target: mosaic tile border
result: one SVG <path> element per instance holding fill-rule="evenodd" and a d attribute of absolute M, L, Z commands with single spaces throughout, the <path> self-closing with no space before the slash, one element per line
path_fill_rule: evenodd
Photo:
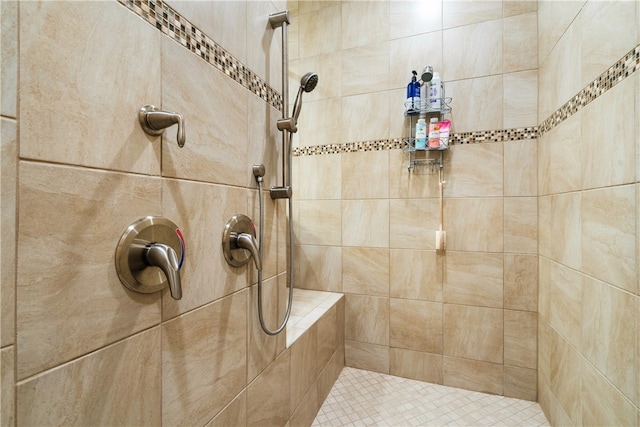
<path fill-rule="evenodd" d="M 161 0 L 116 0 L 120 3 L 175 41 L 243 86 L 281 112 L 283 107 L 281 94 L 268 85 L 265 81 L 248 68 L 240 61 L 216 43 L 199 29 L 165 2 Z"/>
<path fill-rule="evenodd" d="M 538 126 L 535 127 L 455 133 L 450 137 L 450 145 L 474 143 L 504 142 L 518 140 L 537 139 L 557 126 L 594 100 L 640 69 L 640 44 L 624 56 L 606 71 L 594 80 Z M 296 148 L 292 151 L 294 156 L 333 154 L 367 151 L 375 151 L 404 148 L 408 146 L 407 142 L 397 139 L 378 140 Z"/>
<path fill-rule="evenodd" d="M 636 71 L 640 70 L 640 44 L 624 56 L 606 71 L 594 80 L 549 117 L 540 124 L 539 129 L 540 137 L 557 126 L 594 100 L 602 95 Z"/>
<path fill-rule="evenodd" d="M 332 144 L 317 146 L 311 146 L 293 149 L 293 156 L 299 156 L 348 153 L 355 152 L 378 151 L 394 149 L 401 149 L 409 146 L 407 139 L 394 138 L 392 139 L 385 139 L 337 144 Z M 499 130 L 477 131 L 472 132 L 454 133 L 450 138 L 450 145 L 454 145 L 480 143 L 501 142 L 520 140 L 537 139 L 538 127 L 528 127 L 526 128 L 518 128 Z"/>

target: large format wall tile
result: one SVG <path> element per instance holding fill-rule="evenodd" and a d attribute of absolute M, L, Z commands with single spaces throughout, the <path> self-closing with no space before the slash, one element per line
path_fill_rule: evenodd
<path fill-rule="evenodd" d="M 563 339 L 560 338 L 555 340 L 551 352 L 550 380 L 551 389 L 561 407 L 566 413 L 574 425 L 581 425 L 581 386 L 583 379 L 583 370 L 582 366 L 587 364 L 577 350 Z"/>
<path fill-rule="evenodd" d="M 272 87 L 279 92 L 282 90 L 282 57 L 281 28 L 272 29 L 268 21 L 269 14 L 278 12 L 286 8 L 276 8 L 275 2 L 259 1 L 261 2 L 246 2 L 246 26 L 242 26 L 241 6 L 239 11 L 231 16 L 229 22 L 221 23 L 224 18 L 217 16 L 213 25 L 221 27 L 226 36 L 222 40 L 222 46 L 230 45 L 237 46 L 242 42 L 242 34 L 233 44 L 227 40 L 233 38 L 235 33 L 246 29 L 246 63 L 247 67 L 261 77 Z M 211 2 L 215 3 L 245 3 L 245 2 Z M 239 23 L 238 29 L 234 28 L 234 23 Z"/>
<path fill-rule="evenodd" d="M 537 371 L 534 369 L 520 368 L 521 367 L 504 366 L 504 395 L 507 397 L 512 397 L 537 402 Z"/>
<path fill-rule="evenodd" d="M 524 71 L 505 74 L 503 75 L 504 103 L 503 109 L 504 119 L 503 125 L 506 129 L 526 127 L 533 127 L 537 125 L 538 83 L 537 69 Z M 530 53 L 525 49 L 520 49 L 523 51 Z"/>
<path fill-rule="evenodd" d="M 247 330 L 248 338 L 247 361 L 247 382 L 250 382 L 282 353 L 286 346 L 286 337 L 284 332 L 274 336 L 266 334 L 262 329 L 259 318 L 258 297 L 258 285 L 254 285 L 249 289 L 248 306 L 248 321 Z M 263 281 L 262 288 L 262 306 L 263 320 L 268 329 L 274 330 L 279 327 L 285 314 L 288 294 L 288 290 L 285 286 L 284 274 Z"/>
<path fill-rule="evenodd" d="M 20 379 L 74 358 L 154 325 L 160 321 L 160 292 L 146 295 L 129 291 L 119 282 L 114 263 L 114 251 L 120 237 L 130 224 L 144 216 L 160 214 L 161 184 L 159 179 L 115 173 L 23 162 L 20 167 L 18 265 L 17 301 L 18 375 Z"/>
<path fill-rule="evenodd" d="M 385 298 L 346 294 L 345 297 L 345 339 L 355 341 L 389 346 L 389 300 Z"/>
<path fill-rule="evenodd" d="M 389 154 L 389 198 L 394 199 L 398 198 L 405 199 L 410 198 L 414 199 L 434 197 L 439 197 L 439 191 L 438 180 L 432 175 L 423 173 L 419 173 L 419 169 L 408 170 L 409 155 L 400 150 L 392 150 Z M 448 170 L 449 166 L 447 155 L 444 159 L 446 169 Z"/>
<path fill-rule="evenodd" d="M 502 364 L 504 343 L 503 342 L 503 309 L 445 304 L 443 329 L 444 339 L 444 355 Z M 446 367 L 445 369 L 445 386 L 446 382 Z"/>
<path fill-rule="evenodd" d="M 1 88 L 2 96 L 0 113 L 4 116 L 11 117 L 16 117 L 17 110 L 16 103 L 17 105 L 18 70 L 17 66 L 18 62 L 18 1 L 5 1 L 0 4 L 1 24 L 1 35 L 2 41 L 1 52 Z"/>
<path fill-rule="evenodd" d="M 585 86 L 605 71 L 614 63 L 637 45 L 640 37 L 640 31 L 635 18 L 636 10 L 639 6 L 637 2 L 610 2 L 588 1 L 580 14 L 581 38 L 581 44 L 582 86 Z M 594 26 L 600 27 L 602 31 L 594 31 Z"/>
<path fill-rule="evenodd" d="M 162 370 L 163 374 L 162 389 L 162 424 L 168 426 L 181 424 L 194 425 L 202 425 L 211 419 L 235 397 L 246 386 L 247 324 L 247 291 L 242 291 L 166 322 L 162 327 Z"/>
<path fill-rule="evenodd" d="M 635 181 L 637 159 L 635 154 L 636 146 L 634 135 L 635 131 L 634 115 L 634 109 L 629 107 L 634 105 L 635 87 L 635 79 L 629 78 L 617 85 L 611 90 L 604 94 L 596 101 L 591 103 L 584 108 L 582 124 L 582 188 L 586 189 L 631 183 Z"/>
<path fill-rule="evenodd" d="M 581 388 L 581 393 L 583 397 L 582 407 L 581 420 L 584 425 L 606 425 L 629 426 L 636 425 L 637 421 L 637 417 L 636 410 L 631 402 L 617 389 L 613 386 L 595 369 L 590 364 L 585 362 L 582 368 L 583 376 Z"/>
<path fill-rule="evenodd" d="M 1 130 L 0 151 L 0 161 L 1 207 L 0 225 L 1 235 L 0 240 L 1 254 L 0 258 L 1 262 L 0 272 L 1 276 L 0 289 L 0 299 L 1 303 L 0 310 L 0 346 L 4 347 L 15 342 L 15 334 L 14 321 L 15 317 L 16 251 L 16 221 L 17 211 L 16 207 L 18 152 L 17 127 L 15 121 L 3 118 L 0 121 Z M 1 3 L 2 11 L 5 14 L 5 3 Z"/>
<path fill-rule="evenodd" d="M 538 162 L 537 149 L 537 140 L 525 140 L 521 141 L 510 141 L 504 144 L 504 196 L 538 196 L 537 166 Z"/>
<path fill-rule="evenodd" d="M 247 213 L 246 190 L 201 183 L 165 179 L 163 183 L 163 215 L 176 223 L 180 228 L 185 238 L 185 260 L 181 273 L 183 296 L 179 301 L 173 300 L 168 293 L 163 301 L 163 316 L 165 320 L 244 288 L 248 285 L 247 271 L 253 267 L 253 261 L 245 267 L 238 268 L 229 265 L 224 258 L 220 237 L 226 223 L 235 213 Z M 265 278 L 275 274 L 275 258 L 265 251 L 264 266 L 269 273 Z M 266 224 L 268 231 L 270 222 L 271 216 L 267 216 Z M 270 232 L 266 232 L 267 239 L 272 237 Z"/>
<path fill-rule="evenodd" d="M 424 301 L 403 300 L 392 298 L 390 302 L 390 308 L 389 343 L 391 347 L 407 349 L 437 354 L 442 354 L 443 345 L 442 336 L 442 304 Z"/>
<path fill-rule="evenodd" d="M 509 144 L 489 143 L 483 144 L 453 146 L 448 153 L 449 164 L 445 164 L 445 178 L 444 193 L 446 197 L 485 197 L 490 196 L 503 197 L 504 178 L 503 174 L 504 146 Z M 429 176 L 424 179 L 436 178 Z"/>
<path fill-rule="evenodd" d="M 389 249 L 382 248 L 343 247 L 342 276 L 343 291 L 346 293 L 352 293 L 376 296 L 389 296 L 389 282 L 390 258 Z"/>
<path fill-rule="evenodd" d="M 433 354 L 411 350 L 395 348 L 390 348 L 390 374 L 402 377 L 438 384 L 443 384 L 443 356 L 439 354 Z"/>
<path fill-rule="evenodd" d="M 292 413 L 298 407 L 307 391 L 311 388 L 319 372 L 320 368 L 317 357 L 318 353 L 317 326 L 315 325 L 304 333 L 301 337 L 296 340 L 290 348 L 290 361 L 291 365 L 290 372 L 290 408 Z"/>
<path fill-rule="evenodd" d="M 389 93 L 385 91 L 350 96 L 341 98 L 341 108 L 342 114 L 340 142 L 351 142 L 360 141 L 377 140 L 390 137 L 389 130 Z M 364 116 L 367 121 L 362 121 Z"/>
<path fill-rule="evenodd" d="M 634 361 L 635 355 L 634 332 L 637 328 L 637 297 L 604 283 L 591 278 L 585 278 L 585 291 L 583 295 L 582 328 L 582 337 L 583 353 L 590 362 L 633 402 L 637 402 L 637 365 Z"/>
<path fill-rule="evenodd" d="M 297 193 L 293 196 L 303 200 L 316 200 L 320 199 L 341 200 L 342 170 L 341 165 L 344 159 L 331 155 L 325 156 L 305 156 L 299 157 L 299 170 L 303 172 L 304 176 L 300 180 L 299 187 L 292 189 Z"/>
<path fill-rule="evenodd" d="M 435 232 L 438 228 L 438 206 L 437 199 L 390 199 L 389 219 L 390 223 L 389 230 L 389 247 L 396 249 L 429 250 L 435 250 Z"/>
<path fill-rule="evenodd" d="M 285 426 L 290 417 L 290 368 L 291 360 L 290 351 L 285 351 L 273 362 L 247 387 L 247 426 Z"/>
<path fill-rule="evenodd" d="M 345 366 L 353 367 L 382 373 L 389 373 L 390 359 L 390 346 L 373 344 L 356 341 L 345 340 Z"/>
<path fill-rule="evenodd" d="M 353 153 L 342 156 L 341 168 L 342 166 L 341 175 L 342 199 L 367 199 L 371 198 L 380 199 L 389 199 L 389 178 L 391 174 L 389 163 L 389 151 L 379 152 L 373 151 L 369 152 Z M 367 182 L 367 185 L 362 185 L 363 182 Z"/>
<path fill-rule="evenodd" d="M 423 67 L 430 65 L 441 74 L 442 68 L 442 31 L 428 32 L 430 33 L 419 34 L 409 37 L 391 40 L 389 61 L 390 65 L 389 82 L 389 88 L 399 88 L 406 89 L 408 83 L 411 79 L 413 70 L 417 71 L 418 79 L 420 79 Z M 411 4 L 413 8 L 419 8 L 421 5 L 417 3 L 401 2 L 391 2 L 391 10 L 404 4 Z M 395 105 L 396 109 L 391 111 L 401 113 L 406 96 L 401 97 Z M 423 15 L 414 13 L 413 19 L 425 17 Z M 391 114 L 392 117 L 397 118 L 400 114 Z M 450 78 L 447 76 L 441 75 L 441 79 Z M 406 95 L 406 91 L 402 91 Z"/>
<path fill-rule="evenodd" d="M 317 73 L 319 77 L 317 85 L 313 91 L 305 94 L 304 102 L 335 98 L 339 98 L 342 93 L 341 85 L 342 67 L 342 51 L 337 51 L 316 55 L 311 57 L 303 58 L 298 61 L 290 61 L 289 73 L 291 81 L 290 88 L 295 88 L 299 83 L 303 75 L 308 72 L 313 71 Z M 290 90 L 290 105 L 292 106 L 298 91 Z M 328 131 L 331 129 L 323 129 L 323 131 Z"/>
<path fill-rule="evenodd" d="M 504 198 L 504 248 L 505 252 L 528 254 L 536 254 L 538 249 L 538 218 L 537 205 L 538 201 L 536 197 L 530 197 L 526 198 Z"/>
<path fill-rule="evenodd" d="M 490 21 L 449 29 L 443 31 L 443 49 L 444 54 L 443 75 L 449 80 L 458 80 L 500 74 L 503 68 L 503 28 L 502 20 L 498 19 Z M 466 8 L 469 3 L 464 3 Z"/>
<path fill-rule="evenodd" d="M 504 364 L 508 365 L 533 369 L 537 369 L 537 314 L 532 312 L 509 310 L 504 310 Z"/>
<path fill-rule="evenodd" d="M 504 250 L 505 235 L 503 198 L 454 198 L 446 199 L 444 210 L 444 228 L 447 232 L 446 237 L 446 244 L 447 250 L 500 252 Z M 469 214 L 473 213 L 474 221 L 469 221 Z"/>
<path fill-rule="evenodd" d="M 334 292 L 343 292 L 341 264 L 343 247 L 302 245 L 295 248 L 295 261 L 298 267 L 293 270 L 296 278 L 294 287 L 305 289 L 311 289 Z"/>
<path fill-rule="evenodd" d="M 537 28 L 537 23 L 538 15 L 536 11 L 531 13 L 520 14 L 503 19 L 504 33 L 503 72 L 507 73 L 517 71 L 537 69 L 538 65 L 537 46 L 538 41 Z M 529 110 L 535 114 L 537 107 Z M 502 4 L 516 3 L 507 1 Z M 534 122 L 528 125 L 536 124 L 535 120 Z"/>
<path fill-rule="evenodd" d="M 444 356 L 443 371 L 444 385 L 500 395 L 503 394 L 503 384 L 504 380 L 503 373 L 503 366 L 499 364 L 468 359 Z"/>
<path fill-rule="evenodd" d="M 248 136 L 247 113 L 249 92 L 224 74 L 171 40 L 162 39 L 162 109 L 179 112 L 184 116 L 186 132 L 186 142 L 183 148 L 178 147 L 176 140 L 176 126 L 167 129 L 162 138 L 163 146 L 162 167 L 164 176 L 242 186 L 246 185 L 247 170 L 250 169 L 247 159 Z M 184 75 L 197 74 L 199 79 L 185 79 Z"/>
<path fill-rule="evenodd" d="M 399 298 L 415 300 L 423 300 L 437 302 L 442 302 L 443 258 L 434 251 L 392 249 L 390 253 L 390 296 L 393 298 Z"/>
<path fill-rule="evenodd" d="M 632 292 L 637 292 L 637 279 L 635 250 L 636 234 L 634 216 L 637 212 L 635 204 L 635 185 L 614 187 L 582 192 L 581 222 L 582 226 L 582 251 L 583 271 L 597 278 Z"/>
<path fill-rule="evenodd" d="M 521 255 L 505 254 L 504 259 L 504 308 L 529 311 L 537 311 L 538 303 L 538 257 L 536 254 L 528 255 Z"/>
<path fill-rule="evenodd" d="M 340 245 L 342 241 L 342 222 L 341 201 L 303 201 L 297 203 L 299 206 L 299 216 L 300 220 L 298 233 L 299 241 L 305 244 L 326 245 Z"/>
<path fill-rule="evenodd" d="M 425 7 L 425 3 L 420 0 L 415 0 L 411 1 L 394 1 L 390 2 L 390 40 L 405 38 L 427 32 L 431 32 L 442 29 L 442 2 L 438 1 L 430 2 L 427 10 Z"/>
<path fill-rule="evenodd" d="M 451 103 L 452 111 L 452 132 L 469 132 L 496 129 L 503 129 L 504 86 L 502 74 L 493 75 L 449 81 L 450 77 L 446 73 L 443 77 L 447 80 L 445 97 L 452 97 Z"/>
<path fill-rule="evenodd" d="M 556 127 L 538 139 L 538 188 L 541 195 L 545 195 L 577 190 L 581 190 L 582 174 L 581 152 L 584 144 L 582 140 L 581 126 L 583 113 L 579 112 L 563 122 L 561 126 Z"/>
<path fill-rule="evenodd" d="M 300 111 L 298 125 L 299 133 L 292 138 L 294 146 L 311 146 L 333 144 L 341 142 L 343 138 L 341 125 L 343 120 L 342 108 L 343 108 L 340 98 L 334 98 L 322 99 L 315 101 L 306 101 L 305 97 L 304 105 Z M 325 82 L 323 76 L 319 76 L 318 86 L 333 84 L 330 82 Z M 303 169 L 304 177 L 312 172 Z M 298 82 L 292 87 L 299 86 Z M 304 72 L 310 71 L 306 69 Z"/>
<path fill-rule="evenodd" d="M 539 64 L 543 63 L 560 38 L 564 35 L 568 27 L 574 20 L 586 2 L 585 0 L 569 2 L 543 1 L 538 2 L 538 50 Z M 549 96 L 548 91 L 544 95 Z"/>
<path fill-rule="evenodd" d="M 282 185 L 282 132 L 277 130 L 277 120 L 283 116 L 277 109 L 264 102 L 261 98 L 251 95 L 248 100 L 248 145 L 247 166 L 245 172 L 248 187 L 257 188 L 257 183 L 251 165 L 262 163 L 265 167 L 265 174 L 263 178 L 263 188 L 268 189 L 273 186 Z M 298 190 L 298 186 L 293 187 Z"/>
<path fill-rule="evenodd" d="M 4 426 L 11 426 L 15 425 L 15 374 L 15 346 L 5 346 L 0 351 L 0 424 Z"/>
<path fill-rule="evenodd" d="M 450 250 L 445 258 L 444 264 L 443 299 L 445 303 L 462 304 L 487 307 L 503 308 L 503 254 L 494 253 L 454 252 Z"/>
<path fill-rule="evenodd" d="M 342 45 L 341 40 L 341 18 L 342 7 L 338 2 L 337 6 L 333 4 L 329 7 L 323 8 L 314 13 L 306 13 L 300 10 L 298 25 L 305 30 L 299 32 L 299 56 L 301 59 L 314 56 L 325 53 L 329 53 L 339 51 Z M 300 2 L 304 5 L 307 2 Z"/>
<path fill-rule="evenodd" d="M 17 425 L 161 425 L 161 350 L 160 328 L 156 327 L 90 354 L 21 383 L 17 386 Z"/>
<path fill-rule="evenodd" d="M 485 21 L 497 19 L 502 16 L 502 6 L 500 2 L 488 1 L 460 2 L 453 0 L 442 0 L 442 6 L 443 22 L 444 28 L 448 28 L 467 25 Z"/>
<path fill-rule="evenodd" d="M 389 228 L 389 201 L 384 199 L 379 200 L 346 200 L 342 202 L 342 244 L 345 246 L 359 246 L 385 248 L 389 247 Z"/>
<path fill-rule="evenodd" d="M 390 76 L 389 70 L 390 44 L 388 41 L 342 50 L 342 71 L 341 92 L 342 96 L 346 96 L 366 93 L 370 92 L 373 86 L 380 91 L 388 89 Z M 383 4 L 383 2 L 367 3 L 367 6 Z"/>
<path fill-rule="evenodd" d="M 545 59 L 544 55 L 539 56 L 539 93 L 544 93 L 544 96 L 540 96 L 538 114 L 539 122 L 543 121 L 583 88 L 581 81 L 581 30 L 574 25 L 570 25 Z M 565 2 L 576 4 L 581 2 Z M 541 24 L 539 15 L 539 25 Z"/>
<path fill-rule="evenodd" d="M 342 49 L 348 49 L 354 47 L 363 46 L 378 42 L 387 41 L 389 38 L 389 14 L 390 2 L 350 2 L 342 3 L 342 26 L 341 41 Z"/>
<path fill-rule="evenodd" d="M 576 269 L 580 269 L 582 265 L 581 198 L 581 193 L 566 193 L 553 196 L 539 198 L 539 217 L 538 221 L 539 241 L 539 254 Z"/>
<path fill-rule="evenodd" d="M 160 144 L 158 138 L 147 137 L 138 122 L 137 115 L 142 103 L 160 105 L 160 53 L 161 33 L 151 26 L 141 24 L 140 19 L 116 2 L 107 3 L 93 2 L 74 3 L 62 2 L 20 3 L 20 155 L 24 158 L 158 175 L 160 166 Z M 74 25 L 61 26 L 50 22 L 64 22 L 73 17 Z M 113 58 L 135 58 L 135 67 L 128 61 Z"/>
<path fill-rule="evenodd" d="M 246 392 L 243 391 L 230 403 L 222 410 L 216 416 L 213 420 L 206 425 L 206 427 L 214 427 L 237 426 L 246 425 L 247 422 L 246 417 L 246 404 L 247 406 Z"/>

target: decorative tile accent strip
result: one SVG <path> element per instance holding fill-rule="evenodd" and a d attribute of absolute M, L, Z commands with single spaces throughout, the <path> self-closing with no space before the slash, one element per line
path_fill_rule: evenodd
<path fill-rule="evenodd" d="M 597 98 L 602 95 L 636 71 L 640 70 L 640 45 L 638 45 L 618 61 L 606 71 L 598 77 L 556 111 L 539 125 L 539 135 L 541 136 L 555 127 Z"/>
<path fill-rule="evenodd" d="M 169 6 L 164 0 L 116 0 L 135 13 L 169 37 L 246 88 L 278 110 L 282 112 L 282 96 L 262 79 L 195 26 Z"/>
<path fill-rule="evenodd" d="M 450 138 L 450 145 L 473 143 L 502 142 L 518 140 L 535 139 L 554 128 L 591 102 L 640 69 L 640 45 L 638 45 L 556 111 L 539 125 L 535 127 L 455 133 Z M 297 148 L 293 150 L 293 156 L 346 153 L 351 152 L 384 150 L 404 148 L 409 143 L 401 139 L 390 139 L 388 140 L 380 140 Z"/>
<path fill-rule="evenodd" d="M 298 156 L 347 153 L 355 152 L 376 151 L 395 149 L 401 149 L 407 147 L 409 143 L 406 139 L 393 138 L 395 139 L 389 139 L 355 142 L 340 144 L 332 144 L 317 146 L 311 146 L 293 149 L 293 155 Z M 478 131 L 474 132 L 454 133 L 450 138 L 450 145 L 476 143 L 501 142 L 516 140 L 537 139 L 537 127 L 531 127 L 529 128 L 519 128 L 500 130 Z"/>

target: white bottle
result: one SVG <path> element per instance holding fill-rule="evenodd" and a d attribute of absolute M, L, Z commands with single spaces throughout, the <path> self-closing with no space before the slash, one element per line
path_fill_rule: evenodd
<path fill-rule="evenodd" d="M 415 141 L 415 148 L 418 150 L 422 150 L 426 149 L 427 139 L 427 126 L 426 122 L 424 118 L 420 118 L 416 124 Z"/>
<path fill-rule="evenodd" d="M 438 72 L 434 72 L 434 74 L 429 87 L 428 108 L 431 110 L 435 110 L 440 111 L 441 107 L 442 89 L 442 83 Z"/>

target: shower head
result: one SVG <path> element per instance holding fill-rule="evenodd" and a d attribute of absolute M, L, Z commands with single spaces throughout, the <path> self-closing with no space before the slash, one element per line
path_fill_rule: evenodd
<path fill-rule="evenodd" d="M 314 90 L 318 82 L 318 77 L 317 73 L 313 72 L 308 72 L 302 77 L 300 85 L 304 92 L 310 92 Z"/>
<path fill-rule="evenodd" d="M 423 72 L 422 70 L 421 80 L 426 83 L 431 81 L 433 77 L 433 67 L 430 65 L 424 67 Z"/>
<path fill-rule="evenodd" d="M 318 82 L 318 74 L 314 72 L 308 72 L 302 77 L 297 95 L 295 100 L 291 117 L 287 119 L 282 119 L 278 120 L 278 129 L 282 131 L 286 129 L 292 133 L 297 132 L 297 121 L 301 110 L 302 98 L 302 92 L 310 92 L 314 90 Z"/>

